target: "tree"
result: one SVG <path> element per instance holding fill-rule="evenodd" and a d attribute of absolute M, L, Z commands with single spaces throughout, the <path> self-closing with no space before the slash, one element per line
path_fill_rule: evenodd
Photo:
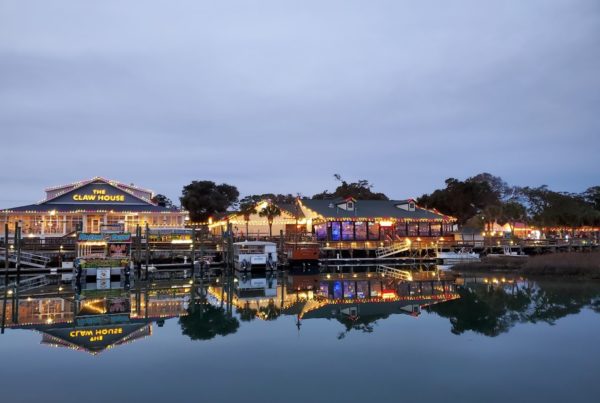
<path fill-rule="evenodd" d="M 362 179 L 355 182 L 348 183 L 338 174 L 334 174 L 334 178 L 341 183 L 332 194 L 326 190 L 313 196 L 314 199 L 326 199 L 345 198 L 352 197 L 358 200 L 390 200 L 384 193 L 377 193 L 372 191 L 373 185 L 367 180 Z"/>
<path fill-rule="evenodd" d="M 211 181 L 194 181 L 183 188 L 181 199 L 180 197 L 181 204 L 190 214 L 190 219 L 195 222 L 206 222 L 212 216 L 217 213 L 223 213 L 238 201 L 239 193 L 236 187 L 225 183 L 218 185 Z"/>
<path fill-rule="evenodd" d="M 587 189 L 582 195 L 585 200 L 592 205 L 594 209 L 600 211 L 600 186 L 595 186 Z"/>
<path fill-rule="evenodd" d="M 162 194 L 156 194 L 151 200 L 151 201 L 159 206 L 167 208 L 173 208 L 175 207 L 171 200 L 166 196 Z"/>
<path fill-rule="evenodd" d="M 243 215 L 246 226 L 246 238 L 248 237 L 250 216 L 257 213 L 256 206 L 256 201 L 246 198 L 244 198 L 240 203 L 240 213 Z"/>
<path fill-rule="evenodd" d="M 471 180 L 463 181 L 453 178 L 448 178 L 445 182 L 447 188 L 435 190 L 432 194 L 426 194 L 417 199 L 417 203 L 428 208 L 434 208 L 445 214 L 453 216 L 457 218 L 459 224 L 463 224 L 476 215 L 481 214 L 486 207 L 493 206 L 499 206 L 501 203 L 498 193 L 492 189 L 487 181 Z"/>
<path fill-rule="evenodd" d="M 511 235 L 514 236 L 515 223 L 521 221 L 526 221 L 527 215 L 526 207 L 522 204 L 517 201 L 511 200 L 503 203 L 502 208 L 501 217 L 500 221 L 509 223 L 511 230 Z"/>
<path fill-rule="evenodd" d="M 259 212 L 259 216 L 262 217 L 266 217 L 268 221 L 269 229 L 269 234 L 271 238 L 272 236 L 272 226 L 274 218 L 281 215 L 281 210 L 275 205 L 271 203 L 269 203 L 260 211 Z"/>
<path fill-rule="evenodd" d="M 584 225 L 596 225 L 600 220 L 600 214 L 582 195 L 551 191 L 545 186 L 534 188 L 526 187 L 519 190 L 521 197 L 525 200 L 528 207 L 528 212 L 534 224 L 544 227 L 557 226 L 567 226 L 573 228 Z"/>
<path fill-rule="evenodd" d="M 179 318 L 179 322 L 183 334 L 194 340 L 209 340 L 218 335 L 225 336 L 236 332 L 239 327 L 239 322 L 236 318 L 229 316 L 223 308 L 214 306 L 203 301 L 187 308 L 188 314 Z"/>
<path fill-rule="evenodd" d="M 470 182 L 487 183 L 492 191 L 494 192 L 499 199 L 506 200 L 513 196 L 515 189 L 507 184 L 501 177 L 495 176 L 489 173 L 484 172 L 467 179 L 466 182 Z"/>

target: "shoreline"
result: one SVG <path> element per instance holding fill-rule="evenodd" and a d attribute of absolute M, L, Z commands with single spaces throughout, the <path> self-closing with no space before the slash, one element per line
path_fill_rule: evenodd
<path fill-rule="evenodd" d="M 594 280 L 600 280 L 600 252 L 569 252 L 565 253 L 541 255 L 524 258 L 498 257 L 493 258 L 485 257 L 479 262 L 460 263 L 452 267 L 452 271 L 460 271 L 501 272 L 519 274 L 527 276 L 548 276 L 557 277 L 578 278 Z"/>

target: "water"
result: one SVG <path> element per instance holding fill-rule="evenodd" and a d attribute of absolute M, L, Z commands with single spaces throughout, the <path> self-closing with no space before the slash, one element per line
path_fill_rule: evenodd
<path fill-rule="evenodd" d="M 48 287 L 20 297 L 19 324 L 12 324 L 10 297 L 7 306 L 7 330 L 0 338 L 0 375 L 3 401 L 53 401 L 72 402 L 201 400 L 206 401 L 414 401 L 524 401 L 597 401 L 600 394 L 598 376 L 600 365 L 597 337 L 600 332 L 600 284 L 470 276 L 451 281 L 430 273 L 415 276 L 409 290 L 406 282 L 376 273 L 333 273 L 329 275 L 258 278 L 238 276 L 236 280 L 223 278 L 193 287 L 186 280 L 158 281 L 148 290 L 84 291 L 77 297 L 69 285 Z M 99 340 L 78 331 L 113 331 Z M 341 290 L 341 300 L 326 299 Z"/>

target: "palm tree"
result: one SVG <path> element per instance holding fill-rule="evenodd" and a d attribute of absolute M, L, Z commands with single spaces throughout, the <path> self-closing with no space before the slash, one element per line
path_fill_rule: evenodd
<path fill-rule="evenodd" d="M 240 205 L 240 213 L 243 215 L 246 226 L 246 239 L 248 239 L 249 227 L 250 216 L 257 213 L 256 206 L 257 205 L 253 202 L 245 202 Z"/>
<path fill-rule="evenodd" d="M 275 205 L 271 203 L 270 203 L 262 209 L 259 213 L 260 218 L 261 217 L 266 217 L 268 221 L 269 229 L 269 236 L 272 237 L 272 226 L 274 218 L 281 215 L 281 211 L 280 208 Z"/>

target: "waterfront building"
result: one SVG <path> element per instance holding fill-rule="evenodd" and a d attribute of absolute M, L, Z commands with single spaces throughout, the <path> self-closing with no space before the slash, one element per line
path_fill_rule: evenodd
<path fill-rule="evenodd" d="M 212 234 L 216 235 L 220 235 L 226 231 L 228 223 L 232 225 L 232 229 L 234 236 L 244 238 L 259 238 L 267 236 L 271 233 L 275 236 L 279 236 L 281 230 L 286 234 L 306 231 L 305 220 L 303 219 L 302 212 L 298 204 L 276 203 L 266 199 L 260 201 L 255 204 L 254 208 L 256 212 L 245 216 L 242 212 L 236 211 L 226 213 L 212 218 L 209 223 L 209 228 Z M 273 218 L 271 223 L 272 227 L 270 233 L 269 223 L 269 219 L 260 215 L 260 212 L 271 203 L 280 210 L 280 215 Z"/>
<path fill-rule="evenodd" d="M 303 199 L 298 201 L 308 228 L 313 233 L 317 241 L 342 243 L 363 242 L 378 242 L 404 240 L 423 240 L 451 236 L 456 229 L 456 218 L 446 215 L 434 210 L 429 210 L 418 206 L 413 199 L 401 200 L 358 200 L 350 198 L 329 200 Z"/>
<path fill-rule="evenodd" d="M 434 210 L 425 209 L 417 205 L 414 200 L 357 200 L 352 198 L 326 199 L 298 199 L 295 204 L 275 204 L 281 211 L 281 215 L 273 219 L 272 232 L 275 237 L 282 231 L 286 234 L 305 233 L 313 234 L 315 240 L 324 242 L 393 241 L 404 239 L 452 237 L 456 227 L 456 219 Z M 213 220 L 209 226 L 214 234 L 221 234 L 230 222 L 235 235 L 244 237 L 247 224 L 250 238 L 269 234 L 269 221 L 257 213 L 246 216 L 239 212 L 231 212 Z M 256 212 L 260 211 L 271 201 L 265 200 L 256 204 Z"/>
<path fill-rule="evenodd" d="M 23 236 L 31 238 L 59 238 L 79 230 L 85 233 L 100 232 L 102 227 L 117 227 L 126 232 L 134 232 L 137 225 L 145 226 L 147 224 L 153 229 L 171 229 L 184 228 L 188 214 L 178 209 L 162 207 L 152 201 L 154 193 L 150 190 L 100 177 L 96 177 L 91 179 L 45 189 L 46 196 L 43 200 L 35 204 L 10 208 L 0 211 L 0 224 L 8 222 L 12 232 L 15 223 L 19 223 Z"/>

